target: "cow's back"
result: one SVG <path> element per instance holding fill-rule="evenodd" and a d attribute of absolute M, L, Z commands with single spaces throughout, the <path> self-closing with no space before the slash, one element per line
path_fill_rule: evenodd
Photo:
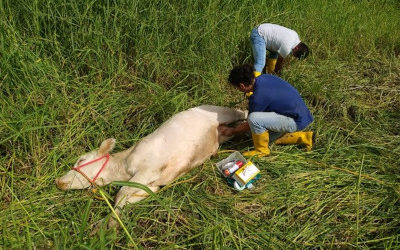
<path fill-rule="evenodd" d="M 137 168 L 142 168 L 142 167 L 155 169 L 160 168 L 165 168 L 165 165 L 175 164 L 184 165 L 196 161 L 199 155 L 209 154 L 210 148 L 218 147 L 213 137 L 217 137 L 216 130 L 218 123 L 209 119 L 203 114 L 195 110 L 187 110 L 176 114 L 160 126 L 157 130 L 145 137 L 138 143 L 130 156 L 127 160 L 132 163 L 132 167 Z M 215 134 L 211 133 L 215 130 Z"/>
<path fill-rule="evenodd" d="M 219 124 L 233 122 L 243 117 L 244 115 L 228 108 L 207 105 L 193 108 L 176 114 L 164 123 L 156 130 L 151 134 L 142 139 L 136 146 L 128 160 L 130 163 L 131 171 L 136 172 L 141 169 L 154 171 L 154 174 L 160 173 L 160 185 L 164 185 L 168 183 L 194 167 L 201 164 L 217 151 L 219 145 L 218 140 L 218 133 L 217 129 Z"/>

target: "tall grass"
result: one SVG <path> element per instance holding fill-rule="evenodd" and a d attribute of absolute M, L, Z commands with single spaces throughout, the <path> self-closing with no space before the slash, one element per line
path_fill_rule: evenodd
<path fill-rule="evenodd" d="M 294 147 L 273 146 L 271 157 L 254 161 L 262 171 L 262 179 L 257 182 L 255 190 L 238 193 L 231 189 L 217 173 L 213 164 L 227 155 L 222 154 L 212 159 L 174 183 L 162 189 L 157 199 L 152 198 L 126 207 L 122 218 L 136 244 L 146 248 L 306 248 L 311 247 L 334 248 L 344 247 L 365 248 L 372 247 L 397 249 L 400 245 L 399 172 L 400 160 L 400 58 L 400 4 L 396 1 L 342 1 L 252 1 L 219 0 L 199 1 L 112 1 L 44 1 L 0 0 L 0 195 L 0 245 L 4 248 L 133 248 L 126 234 L 101 228 L 95 235 L 89 235 L 94 223 L 109 215 L 110 211 L 106 203 L 95 199 L 89 191 L 60 192 L 54 185 L 54 179 L 67 171 L 80 154 L 98 147 L 102 140 L 113 136 L 118 140 L 116 152 L 130 146 L 155 129 L 173 114 L 187 108 L 206 103 L 229 106 L 242 100 L 240 94 L 228 87 L 226 82 L 227 74 L 233 65 L 252 61 L 248 35 L 253 26 L 263 22 L 278 23 L 296 30 L 313 51 L 311 57 L 302 62 L 292 61 L 281 76 L 298 88 L 315 116 L 311 129 L 318 133 L 314 152 L 306 153 Z M 250 137 L 239 137 L 224 145 L 223 149 L 243 150 L 252 145 Z M 119 187 L 110 185 L 104 190 L 114 195 Z M 170 206 L 168 210 L 159 204 L 159 200 Z M 246 108 L 245 101 L 237 107 Z"/>

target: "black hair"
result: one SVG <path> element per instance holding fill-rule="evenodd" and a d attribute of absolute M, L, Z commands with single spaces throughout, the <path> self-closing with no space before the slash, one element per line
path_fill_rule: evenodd
<path fill-rule="evenodd" d="M 254 75 L 253 71 L 255 70 L 253 66 L 249 64 L 242 64 L 244 65 L 239 65 L 234 67 L 231 71 L 229 75 L 228 82 L 235 86 L 239 86 L 241 82 L 242 83 L 247 86 L 251 85 L 253 83 Z"/>
<path fill-rule="evenodd" d="M 302 42 L 300 42 L 297 46 L 297 50 L 293 55 L 299 59 L 301 60 L 307 58 L 310 53 L 311 52 L 306 44 Z"/>

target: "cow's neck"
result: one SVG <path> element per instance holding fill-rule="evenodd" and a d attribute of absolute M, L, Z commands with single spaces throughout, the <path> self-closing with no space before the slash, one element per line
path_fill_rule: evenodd
<path fill-rule="evenodd" d="M 112 167 L 113 176 L 117 179 L 115 180 L 124 181 L 129 180 L 132 176 L 127 172 L 128 166 L 127 159 L 128 157 L 131 153 L 135 146 L 130 147 L 130 148 L 117 153 L 113 154 L 113 160 L 114 164 L 112 164 L 111 169 Z"/>

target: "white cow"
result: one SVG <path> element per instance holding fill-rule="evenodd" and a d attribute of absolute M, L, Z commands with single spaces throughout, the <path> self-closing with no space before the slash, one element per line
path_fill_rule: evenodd
<path fill-rule="evenodd" d="M 218 106 L 204 105 L 178 113 L 173 116 L 152 133 L 141 140 L 135 145 L 128 149 L 111 155 L 108 153 L 114 148 L 115 139 L 108 139 L 103 141 L 99 149 L 85 154 L 79 158 L 74 167 L 79 168 L 80 172 L 72 170 L 62 177 L 56 180 L 57 187 L 63 190 L 72 189 L 83 189 L 88 187 L 92 184 L 81 174 L 85 175 L 98 185 L 106 185 L 114 181 L 128 181 L 141 183 L 154 192 L 158 191 L 160 187 L 168 184 L 197 166 L 202 164 L 211 156 L 216 153 L 220 143 L 225 142 L 228 138 L 219 134 L 218 125 L 231 123 L 246 119 L 247 112 Z M 140 189 L 126 186 L 121 188 L 116 196 L 115 203 L 116 208 L 122 208 L 125 204 L 140 201 L 148 194 Z M 110 219 L 109 226 L 116 226 L 116 222 Z"/>

